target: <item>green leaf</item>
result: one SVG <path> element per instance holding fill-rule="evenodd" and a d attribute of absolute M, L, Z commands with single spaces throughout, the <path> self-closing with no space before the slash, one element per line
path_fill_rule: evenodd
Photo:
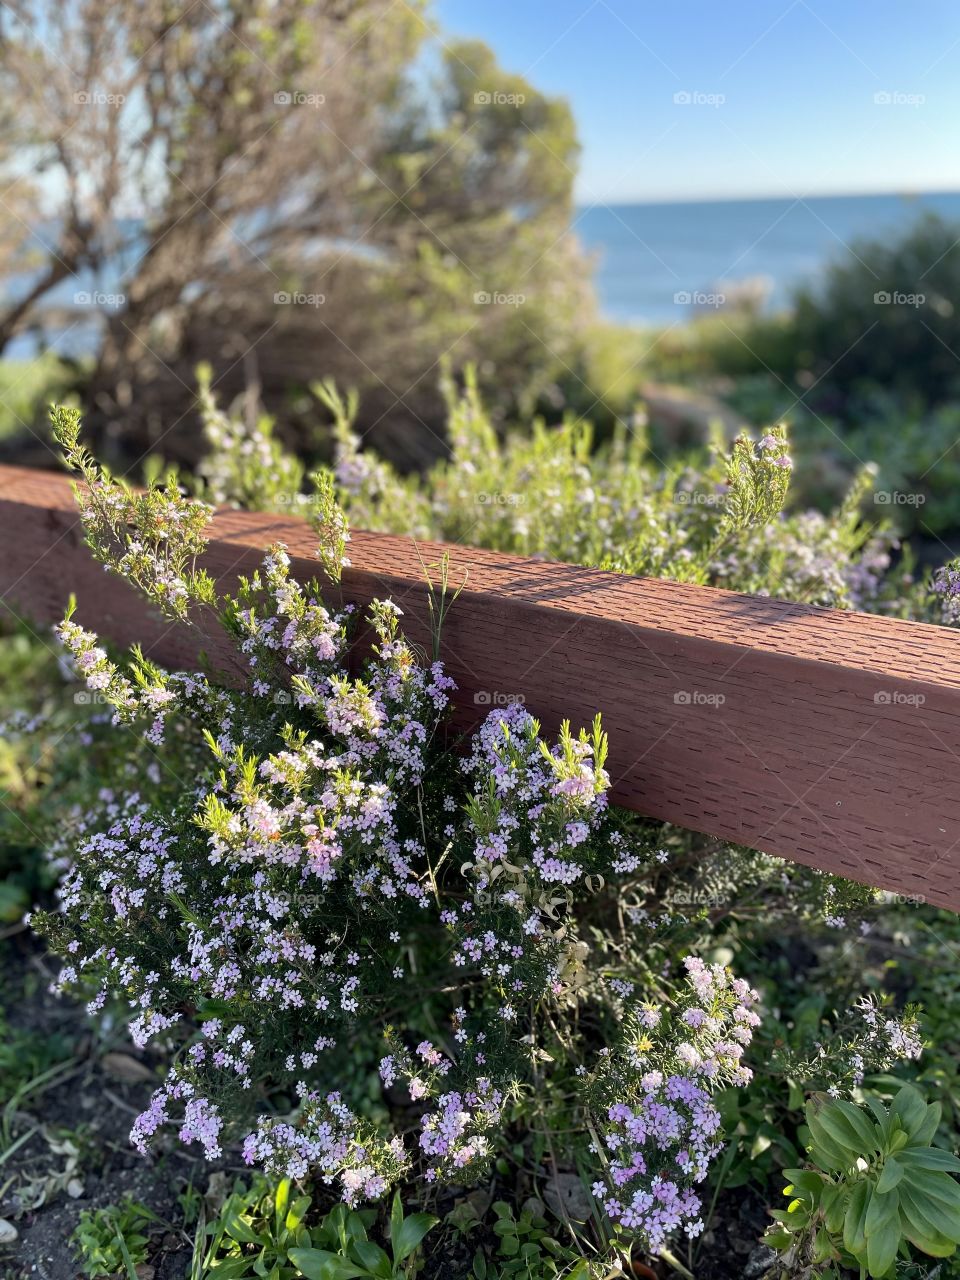
<path fill-rule="evenodd" d="M 843 1224 L 843 1241 L 845 1248 L 856 1256 L 861 1253 L 865 1245 L 865 1236 L 864 1225 L 870 1202 L 870 1186 L 864 1181 L 860 1181 L 855 1186 L 850 1196 Z"/>
<path fill-rule="evenodd" d="M 395 1261 L 400 1262 L 406 1259 L 418 1246 L 428 1232 L 438 1223 L 439 1219 L 432 1215 L 424 1213 L 415 1213 L 403 1219 L 398 1232 L 394 1237 L 392 1224 L 391 1235 Z"/>
<path fill-rule="evenodd" d="M 288 1231 L 296 1232 L 301 1225 L 311 1203 L 311 1198 L 307 1196 L 302 1196 L 297 1198 L 289 1209 L 284 1223 Z"/>
<path fill-rule="evenodd" d="M 931 1199 L 918 1196 L 906 1179 L 900 1188 L 900 1205 L 901 1219 L 926 1237 L 933 1238 L 941 1237 L 955 1243 L 960 1243 L 960 1217 Z"/>
<path fill-rule="evenodd" d="M 894 1099 L 891 1108 L 893 1115 L 897 1117 L 908 1134 L 912 1137 L 919 1131 L 926 1118 L 927 1110 L 922 1094 L 913 1086 L 905 1085 L 897 1094 Z"/>
<path fill-rule="evenodd" d="M 875 1221 L 875 1229 L 867 1234 L 867 1263 L 870 1274 L 875 1277 L 883 1277 L 888 1273 L 895 1263 L 901 1236 L 896 1200 L 896 1192 L 889 1193 L 894 1199 L 893 1210 Z"/>
<path fill-rule="evenodd" d="M 824 1185 L 820 1200 L 820 1206 L 827 1229 L 834 1234 L 842 1229 L 846 1204 L 845 1196 L 841 1188 L 827 1181 Z"/>
<path fill-rule="evenodd" d="M 276 1233 L 279 1234 L 288 1208 L 290 1191 L 290 1178 L 283 1178 L 277 1185 L 274 1196 L 274 1209 L 276 1229 Z"/>
<path fill-rule="evenodd" d="M 939 1126 L 942 1116 L 942 1107 L 940 1103 L 935 1102 L 927 1105 L 925 1117 L 918 1129 L 911 1136 L 910 1145 L 924 1147 L 930 1145 Z"/>
<path fill-rule="evenodd" d="M 923 1252 L 934 1257 L 949 1257 L 956 1252 L 957 1246 L 954 1242 L 939 1234 L 925 1235 L 922 1230 L 913 1224 L 905 1221 L 901 1217 L 901 1230 L 908 1241 Z"/>
<path fill-rule="evenodd" d="M 880 1149 L 875 1125 L 869 1120 L 861 1108 L 849 1102 L 841 1100 L 834 1104 L 835 1111 L 842 1115 L 860 1144 L 858 1153 L 865 1156 Z"/>
<path fill-rule="evenodd" d="M 904 1176 L 904 1167 L 891 1155 L 885 1162 L 880 1177 L 877 1182 L 876 1190 L 881 1195 L 895 1188 Z"/>
<path fill-rule="evenodd" d="M 897 1216 L 899 1205 L 899 1197 L 896 1190 L 881 1192 L 875 1188 L 866 1211 L 864 1222 L 864 1233 L 867 1239 L 878 1232 L 886 1222 Z"/>
<path fill-rule="evenodd" d="M 818 1199 L 824 1185 L 823 1175 L 813 1170 L 791 1169 L 784 1169 L 783 1175 L 790 1180 L 790 1184 L 812 1194 Z"/>
<path fill-rule="evenodd" d="M 238 1200 L 232 1197 L 227 1202 L 222 1217 L 225 1229 L 230 1238 L 240 1243 L 259 1244 L 263 1246 L 269 1244 L 268 1238 L 257 1233 L 250 1224 L 249 1216 L 241 1214 Z"/>
<path fill-rule="evenodd" d="M 396 1191 L 394 1195 L 391 1207 L 390 1222 L 390 1239 L 395 1259 L 397 1256 L 397 1241 L 404 1217 L 402 1204 L 399 1191 Z"/>
<path fill-rule="evenodd" d="M 892 1130 L 893 1119 L 890 1113 L 876 1097 L 869 1095 L 866 1100 L 869 1107 L 875 1115 L 882 1134 L 884 1139 L 888 1141 Z"/>
<path fill-rule="evenodd" d="M 351 1253 L 366 1268 L 367 1272 L 377 1277 L 381 1280 L 390 1280 L 393 1273 L 393 1268 L 385 1251 L 372 1241 L 366 1240 L 358 1240 L 351 1246 Z"/>
<path fill-rule="evenodd" d="M 845 1171 L 854 1165 L 857 1155 L 856 1146 L 850 1147 L 846 1140 L 838 1140 L 834 1137 L 831 1129 L 824 1121 L 822 1113 L 818 1115 L 811 1104 L 807 1106 L 807 1121 L 813 1143 L 811 1153 L 815 1161 L 829 1171 Z"/>
<path fill-rule="evenodd" d="M 960 1159 L 950 1153 L 938 1148 L 906 1147 L 896 1156 L 907 1167 L 948 1172 L 960 1172 Z"/>
<path fill-rule="evenodd" d="M 946 1173 L 911 1167 L 904 1161 L 911 1188 L 915 1193 L 935 1200 L 953 1212 L 960 1213 L 960 1188 Z"/>
<path fill-rule="evenodd" d="M 308 1280 L 356 1280 L 368 1274 L 340 1255 L 323 1250 L 311 1249 L 294 1249 L 289 1252 L 288 1257 Z"/>

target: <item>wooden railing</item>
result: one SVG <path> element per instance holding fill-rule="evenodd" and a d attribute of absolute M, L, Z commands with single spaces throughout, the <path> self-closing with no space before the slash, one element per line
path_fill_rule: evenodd
<path fill-rule="evenodd" d="M 600 709 L 609 735 L 613 800 L 639 812 L 960 911 L 960 636 L 945 628 L 553 563 L 355 531 L 342 587 L 345 598 L 361 604 L 388 595 L 403 609 L 406 634 L 424 646 L 429 637 L 423 568 L 449 549 L 453 582 L 467 582 L 443 629 L 443 658 L 458 684 L 457 715 L 464 725 L 474 724 L 499 703 L 520 697 L 550 732 L 564 717 L 586 725 Z M 166 665 L 196 666 L 198 633 L 148 614 L 140 597 L 94 562 L 81 540 L 69 483 L 62 475 L 0 467 L 0 602 L 36 628 L 60 619 L 70 592 L 78 595 L 78 619 L 121 645 L 141 640 L 148 654 Z M 206 565 L 225 584 L 256 566 L 267 543 L 286 542 L 296 578 L 318 576 L 314 536 L 301 518 L 225 511 L 215 515 Z M 214 665 L 229 655 L 204 637 L 203 645 Z"/>

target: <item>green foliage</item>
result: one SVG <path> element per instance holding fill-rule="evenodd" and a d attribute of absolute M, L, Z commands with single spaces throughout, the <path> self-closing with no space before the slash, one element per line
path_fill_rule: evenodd
<path fill-rule="evenodd" d="M 51 351 L 45 351 L 27 360 L 7 359 L 0 361 L 0 438 L 23 435 L 25 446 L 32 447 L 38 439 L 44 440 L 47 426 L 47 406 L 53 401 L 62 401 L 72 392 L 76 384 L 83 379 L 84 373 Z M 44 465 L 48 465 L 49 458 L 44 447 Z"/>
<path fill-rule="evenodd" d="M 208 1276 L 221 1280 L 245 1280 L 267 1275 L 276 1280 L 295 1280 L 301 1274 L 290 1257 L 290 1251 L 300 1245 L 310 1245 L 310 1232 L 304 1221 L 312 1200 L 306 1194 L 292 1199 L 290 1179 L 283 1179 L 273 1188 L 263 1177 L 256 1177 L 249 1187 L 239 1184 L 227 1198 L 213 1222 L 203 1225 L 195 1240 L 192 1280 L 205 1280 Z"/>
<path fill-rule="evenodd" d="M 792 464 L 787 452 L 786 429 L 782 426 L 775 426 L 756 444 L 743 434 L 736 438 L 727 465 L 727 492 L 719 529 L 720 536 L 767 525 L 781 512 L 786 501 Z"/>
<path fill-rule="evenodd" d="M 292 1250 L 291 1258 L 308 1280 L 402 1280 L 415 1274 L 419 1268 L 419 1252 L 422 1240 L 439 1220 L 432 1215 L 420 1212 L 405 1217 L 398 1192 L 392 1202 L 389 1226 L 389 1253 L 368 1238 L 366 1221 L 370 1216 L 337 1204 L 314 1232 L 312 1247 Z"/>
<path fill-rule="evenodd" d="M 564 1277 L 568 1280 L 589 1280 L 591 1273 L 590 1264 L 573 1249 L 562 1244 L 549 1234 L 546 1220 L 536 1208 L 525 1206 L 516 1218 L 512 1205 L 501 1200 L 491 1206 L 496 1218 L 492 1228 L 498 1240 L 495 1260 L 489 1260 L 481 1250 L 475 1254 L 469 1280 L 552 1280 L 557 1277 Z"/>
<path fill-rule="evenodd" d="M 61 448 L 66 466 L 80 475 L 85 484 L 74 485 L 86 542 L 97 560 L 136 586 L 168 618 L 186 620 L 191 604 L 213 604 L 215 584 L 205 570 L 198 569 L 196 562 L 206 545 L 205 531 L 213 510 L 201 502 L 191 502 L 182 495 L 173 476 L 162 488 L 156 485 L 138 493 L 123 481 L 114 479 L 79 442 L 81 415 L 79 409 L 54 405 L 50 412 L 54 440 Z"/>
<path fill-rule="evenodd" d="M 535 420 L 530 431 L 510 431 L 501 439 L 483 402 L 475 377 L 468 371 L 462 389 L 444 378 L 451 456 L 421 477 L 403 477 L 360 443 L 352 428 L 351 404 L 338 398 L 332 407 L 329 384 L 317 390 L 332 413 L 339 497 L 354 526 L 605 567 L 626 572 L 698 582 L 840 607 L 886 606 L 887 597 L 904 593 L 883 580 L 891 540 L 882 521 L 863 523 L 859 510 L 872 483 L 872 472 L 864 470 L 834 513 L 783 512 L 791 474 L 784 429 L 775 426 L 755 442 L 741 435 L 729 456 L 722 438 L 716 437 L 708 454 L 666 472 L 651 454 L 644 431 L 620 428 L 609 442 L 596 449 L 591 424 L 571 418 L 553 430 Z"/>
<path fill-rule="evenodd" d="M 119 1273 L 134 1280 L 136 1276 L 135 1268 L 147 1260 L 149 1239 L 146 1229 L 160 1220 L 147 1207 L 127 1196 L 119 1206 L 112 1205 L 96 1210 L 85 1210 L 81 1213 L 79 1223 L 71 1238 L 75 1259 L 87 1277 L 113 1276 Z"/>
<path fill-rule="evenodd" d="M 957 226 L 929 213 L 917 221 L 903 236 L 855 243 L 852 253 L 830 268 L 821 289 L 800 291 L 796 299 L 793 326 L 794 367 L 808 370 L 817 381 L 823 379 L 846 396 L 871 384 L 887 388 L 902 397 L 933 405 L 958 389 L 956 352 L 960 347 L 960 315 L 955 304 L 960 286 L 960 243 Z"/>
<path fill-rule="evenodd" d="M 771 1228 L 766 1241 L 784 1253 L 787 1267 L 820 1268 L 815 1274 L 837 1276 L 835 1265 L 858 1268 L 861 1276 L 877 1280 L 894 1275 L 898 1258 L 910 1259 L 908 1243 L 926 1255 L 941 1258 L 953 1256 L 960 1241 L 960 1187 L 951 1175 L 960 1171 L 960 1159 L 932 1144 L 942 1117 L 939 1104 L 925 1104 L 922 1095 L 910 1085 L 900 1089 L 889 1108 L 873 1097 L 868 1097 L 869 1109 L 825 1095 L 815 1095 L 806 1108 L 811 1166 L 785 1171 L 791 1181 L 783 1194 L 793 1197 L 787 1209 L 773 1214 L 779 1225 Z"/>
<path fill-rule="evenodd" d="M 239 415 L 229 414 L 219 408 L 211 386 L 212 370 L 207 363 L 197 367 L 198 401 L 205 441 L 209 451 L 197 469 L 198 495 L 215 505 L 229 503 L 246 510 L 270 510 L 292 501 L 300 490 L 304 469 L 298 458 L 284 450 L 273 434 L 273 419 L 261 412 L 252 421 Z"/>

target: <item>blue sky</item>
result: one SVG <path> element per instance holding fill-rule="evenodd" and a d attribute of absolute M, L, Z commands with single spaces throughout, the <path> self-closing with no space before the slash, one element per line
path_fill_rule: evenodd
<path fill-rule="evenodd" d="M 604 202 L 960 189 L 960 0 L 728 0 L 725 5 L 712 0 L 435 0 L 435 11 L 446 33 L 485 39 L 508 70 L 524 74 L 542 91 L 567 97 L 574 111 L 583 148 L 578 193 L 580 200 Z M 673 96 L 686 93 L 694 100 L 677 104 Z"/>

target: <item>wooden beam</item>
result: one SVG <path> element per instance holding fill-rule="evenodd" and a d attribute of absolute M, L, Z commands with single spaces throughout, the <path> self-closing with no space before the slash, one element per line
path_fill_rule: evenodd
<path fill-rule="evenodd" d="M 450 551 L 453 581 L 468 581 L 443 630 L 443 657 L 458 686 L 458 718 L 470 725 L 504 700 L 520 697 L 551 733 L 565 716 L 579 726 L 601 710 L 610 739 L 612 798 L 635 811 L 960 911 L 960 636 L 949 629 L 451 546 L 358 531 L 350 544 L 352 567 L 344 574 L 343 596 L 360 604 L 388 595 L 404 610 L 407 635 L 427 646 L 426 592 L 421 566 Z M 122 644 L 141 640 L 147 653 L 168 665 L 195 665 L 199 638 L 217 663 L 229 653 L 189 629 L 149 616 L 139 596 L 92 561 L 81 541 L 68 481 L 63 476 L 0 467 L 0 600 L 17 615 L 45 625 L 60 618 L 70 591 L 77 593 L 80 621 Z M 269 542 L 286 542 L 297 578 L 319 575 L 313 535 L 302 518 L 226 511 L 215 516 L 207 566 L 225 586 L 256 565 Z"/>

